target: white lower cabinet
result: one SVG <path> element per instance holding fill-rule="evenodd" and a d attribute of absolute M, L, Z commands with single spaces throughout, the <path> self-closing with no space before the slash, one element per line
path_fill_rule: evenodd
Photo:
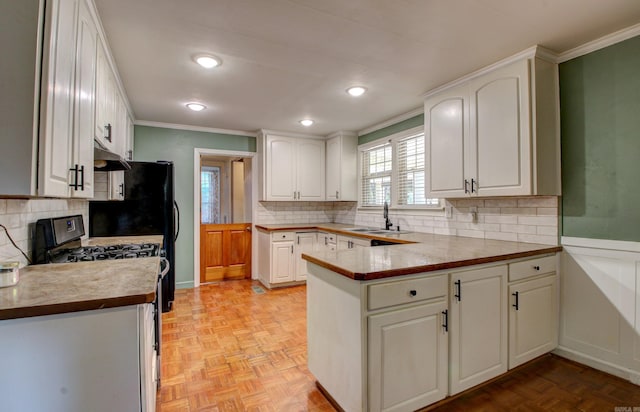
<path fill-rule="evenodd" d="M 338 234 L 336 242 L 338 250 L 351 249 L 366 247 L 370 247 L 372 242 L 368 239 L 349 236 L 339 235 Z"/>
<path fill-rule="evenodd" d="M 558 311 L 557 278 L 555 272 L 553 274 L 540 278 L 509 285 L 510 304 L 509 311 L 509 369 L 522 364 L 556 348 L 558 341 Z"/>
<path fill-rule="evenodd" d="M 313 263 L 308 263 L 307 298 L 308 368 L 319 383 L 345 411 L 413 411 L 504 374 L 508 369 L 555 349 L 557 345 L 557 255 L 508 261 L 503 264 L 477 266 L 450 272 L 434 272 L 368 281 L 355 281 Z M 518 291 L 518 310 L 513 306 Z"/>
<path fill-rule="evenodd" d="M 450 305 L 450 382 L 449 393 L 455 394 L 499 375 L 507 371 L 507 282 L 507 265 L 498 266 L 455 273 L 451 274 Z"/>
<path fill-rule="evenodd" d="M 296 240 L 294 250 L 295 251 L 296 269 L 294 279 L 296 281 L 302 281 L 307 279 L 307 267 L 306 260 L 302 259 L 302 254 L 305 253 L 316 251 L 317 241 L 317 232 L 298 232 L 295 234 Z"/>
<path fill-rule="evenodd" d="M 272 264 L 271 267 L 271 283 L 289 282 L 294 280 L 295 261 L 294 250 L 294 244 L 293 240 L 284 240 L 282 241 L 276 241 L 272 242 L 271 247 Z"/>
<path fill-rule="evenodd" d="M 447 397 L 447 363 L 448 341 L 446 328 L 447 302 L 444 295 L 442 298 L 432 303 L 373 315 L 368 318 L 368 341 L 369 349 L 368 375 L 369 411 L 412 411 Z"/>

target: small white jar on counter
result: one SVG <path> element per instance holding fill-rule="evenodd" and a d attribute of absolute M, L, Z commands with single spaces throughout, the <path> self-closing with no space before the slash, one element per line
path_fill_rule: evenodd
<path fill-rule="evenodd" d="M 19 262 L 14 261 L 10 262 L 0 262 L 0 287 L 7 287 L 12 286 L 17 284 L 19 280 Z"/>

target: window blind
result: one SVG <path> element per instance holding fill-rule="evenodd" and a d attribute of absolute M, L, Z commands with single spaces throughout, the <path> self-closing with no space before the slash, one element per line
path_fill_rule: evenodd
<path fill-rule="evenodd" d="M 397 154 L 397 184 L 398 194 L 397 205 L 422 205 L 435 206 L 439 205 L 439 200 L 426 198 L 426 194 L 425 181 L 426 177 L 425 160 L 425 139 L 424 134 L 419 134 L 402 139 L 398 141 L 396 146 Z"/>
<path fill-rule="evenodd" d="M 362 152 L 362 163 L 361 200 L 361 206 L 381 206 L 385 201 L 391 203 L 391 184 L 392 166 L 393 162 L 392 157 L 392 147 L 390 142 L 382 145 L 371 148 Z"/>

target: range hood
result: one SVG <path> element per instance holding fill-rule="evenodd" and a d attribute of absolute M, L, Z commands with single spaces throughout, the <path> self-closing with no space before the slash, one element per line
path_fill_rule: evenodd
<path fill-rule="evenodd" d="M 94 171 L 108 171 L 129 170 L 131 167 L 124 158 L 117 154 L 100 147 L 97 141 L 94 146 Z"/>

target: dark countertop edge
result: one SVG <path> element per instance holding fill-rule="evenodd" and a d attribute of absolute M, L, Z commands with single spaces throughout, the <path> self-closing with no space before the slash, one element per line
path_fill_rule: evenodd
<path fill-rule="evenodd" d="M 0 310 L 0 320 L 5 320 L 59 314 L 120 307 L 148 303 L 154 302 L 156 294 L 155 291 L 150 293 L 144 294 L 130 295 L 119 297 L 82 301 L 41 305 Z"/>
<path fill-rule="evenodd" d="M 516 252 L 507 254 L 447 262 L 429 265 L 416 266 L 398 269 L 393 269 L 384 271 L 363 273 L 355 273 L 313 257 L 306 254 L 302 254 L 303 259 L 316 264 L 322 267 L 352 279 L 362 281 L 373 280 L 434 271 L 457 268 L 501 261 L 540 255 L 551 253 L 556 253 L 562 251 L 562 246 L 550 246 L 546 248 L 520 252 Z"/>
<path fill-rule="evenodd" d="M 356 232 L 323 226 L 322 224 L 306 225 L 302 224 L 288 227 L 276 228 L 270 228 L 257 224 L 259 225 L 254 225 L 257 229 L 268 233 L 282 231 L 310 230 L 323 231 L 355 237 L 372 240 L 372 239 L 390 241 L 399 244 L 413 244 L 419 242 L 396 238 L 390 236 L 397 236 L 392 232 L 387 235 L 374 235 L 364 232 Z"/>

